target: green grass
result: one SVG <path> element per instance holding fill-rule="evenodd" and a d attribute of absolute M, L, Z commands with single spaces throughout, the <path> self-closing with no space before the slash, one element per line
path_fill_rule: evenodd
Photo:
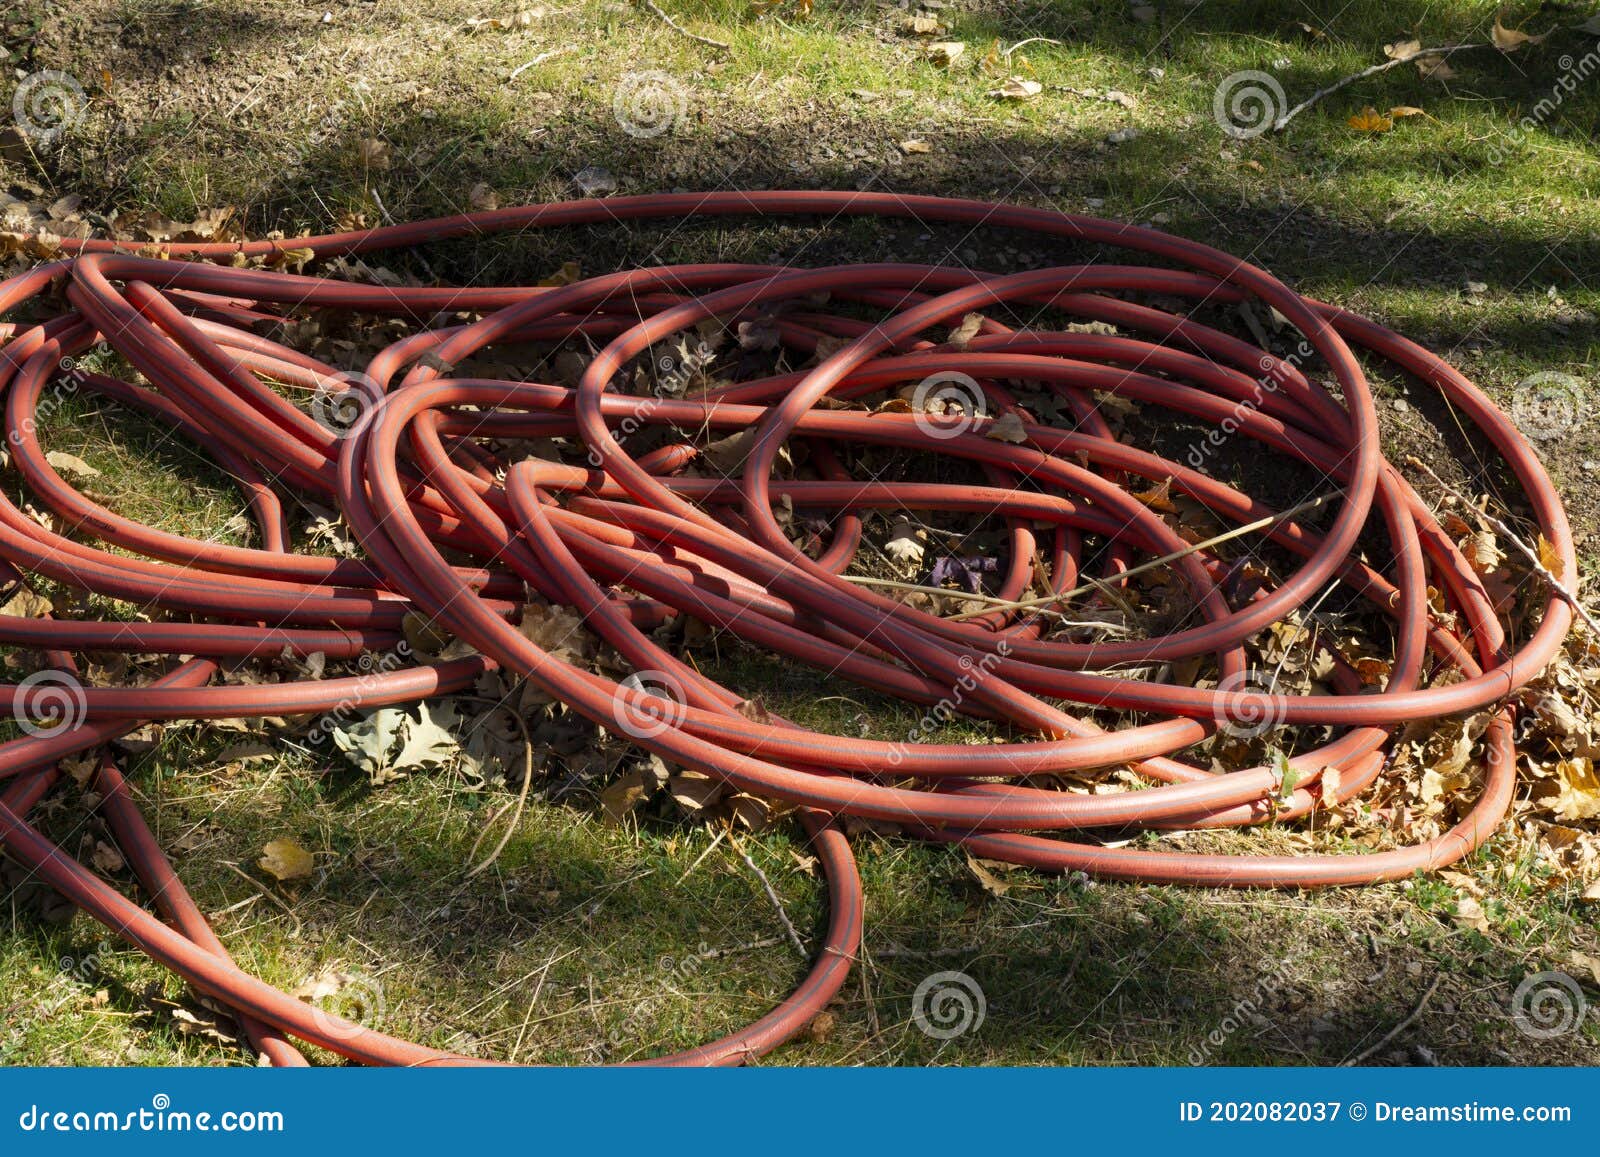
<path fill-rule="evenodd" d="M 39 202 L 77 191 L 95 213 L 188 219 L 228 204 L 257 236 L 460 211 L 482 183 L 506 203 L 572 196 L 575 172 L 603 165 L 625 192 L 746 187 L 861 187 L 999 198 L 1155 224 L 1252 258 L 1309 294 L 1368 313 L 1431 346 L 1501 398 L 1530 372 L 1553 369 L 1596 380 L 1600 77 L 1592 77 L 1531 132 L 1512 130 L 1592 40 L 1569 34 L 1515 53 L 1463 52 L 1448 88 L 1403 66 L 1334 94 L 1276 135 L 1229 140 L 1211 115 L 1216 86 L 1239 69 L 1270 70 L 1292 101 L 1382 59 L 1383 44 L 1415 34 L 1427 45 L 1486 39 L 1494 4 L 1356 1 L 1325 22 L 1299 3 L 1165 4 L 1149 24 L 1099 0 L 969 2 L 935 11 L 968 50 L 949 71 L 928 64 L 901 11 L 821 0 L 811 17 L 717 0 L 670 5 L 690 30 L 729 42 L 728 53 L 705 49 L 628 4 L 555 5 L 523 31 L 467 33 L 482 4 L 303 6 L 285 1 L 23 3 L 0 27 L 18 67 L 62 69 L 80 77 L 94 101 L 57 152 L 0 160 L 0 179 Z M 656 799 L 623 828 L 600 820 L 601 772 L 553 800 L 537 799 L 492 872 L 465 881 L 474 843 L 509 792 L 439 773 L 372 788 L 327 748 L 245 763 L 221 758 L 241 733 L 174 723 L 125 756 L 131 783 L 197 899 L 243 966 L 288 989 L 335 968 L 382 992 L 368 1016 L 386 1030 L 452 1049 L 529 1062 L 620 1060 L 688 1046 L 759 1016 L 804 972 L 759 881 L 728 840 Z M 1522 976 L 1600 953 L 1596 911 L 1544 877 L 1510 829 L 1461 868 L 1484 894 L 1487 935 L 1456 924 L 1461 881 L 1434 876 L 1355 892 L 1298 895 L 1188 891 L 1003 874 L 1004 896 L 986 893 L 959 853 L 870 832 L 855 838 L 869 900 L 867 943 L 830 1028 L 775 1055 L 777 1063 L 1332 1063 L 1360 1051 L 1406 1014 L 1436 972 L 1448 983 L 1398 1049 L 1421 1043 L 1446 1064 L 1600 1060 L 1597 1025 L 1550 1043 L 1521 1036 L 1505 1009 Z M 208 1019 L 180 984 L 81 918 L 61 925 L 38 888 L 10 888 L 0 934 L 0 1062 L 247 1064 L 241 1052 L 193 1024 Z M 538 277 L 576 257 L 588 273 L 637 261 L 954 260 L 1001 270 L 1096 255 L 1007 236 L 894 225 L 718 222 L 461 242 L 382 259 L 415 274 L 459 281 Z M 82 394 L 52 413 L 40 438 L 100 470 L 88 489 L 122 514 L 174 531 L 243 542 L 231 522 L 243 504 L 225 476 L 182 439 Z M 913 714 L 838 682 L 819 697 L 810 674 L 720 644 L 699 655 L 711 673 L 799 723 L 844 734 L 900 735 Z M 826 890 L 803 868 L 798 834 L 785 824 L 740 839 L 805 937 L 821 934 Z M 983 1029 L 943 1044 L 912 1026 L 911 996 L 924 977 L 950 969 L 972 975 L 988 1000 Z M 1471 461 L 1450 413 L 1392 408 L 1415 384 L 1379 383 L 1390 450 Z M 613 114 L 619 83 L 643 68 L 676 78 L 686 115 L 660 137 L 630 137 Z M 1597 541 L 1594 421 L 1548 455 L 1592 567 Z M 1025 104 L 993 101 L 985 53 L 1036 35 L 1058 40 L 1021 49 L 1046 92 Z M 48 830 L 85 857 L 104 829 L 71 788 L 44 811 Z M 254 861 L 278 837 L 315 852 L 318 874 L 304 883 L 269 884 Z M 1297 832 L 1188 836 L 1186 848 L 1303 851 Z M 1365 106 L 1425 108 L 1380 136 L 1358 134 L 1345 120 Z M 1521 4 L 1507 16 L 1539 32 L 1555 19 Z M 363 138 L 388 144 L 388 167 L 364 163 Z M 1128 92 L 1132 108 L 1063 89 Z"/>

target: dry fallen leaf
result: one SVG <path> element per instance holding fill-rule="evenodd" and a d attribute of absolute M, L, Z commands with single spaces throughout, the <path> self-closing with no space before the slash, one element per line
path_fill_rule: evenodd
<path fill-rule="evenodd" d="M 1323 807 L 1329 807 L 1337 803 L 1342 784 L 1342 772 L 1337 766 L 1328 766 L 1323 771 L 1319 779 L 1320 791 L 1320 802 Z"/>
<path fill-rule="evenodd" d="M 315 259 L 315 251 L 308 247 L 290 247 L 277 252 L 267 262 L 274 267 L 282 269 L 292 268 L 296 272 L 302 272 L 305 266 Z"/>
<path fill-rule="evenodd" d="M 530 27 L 536 17 L 544 15 L 544 9 L 518 11 L 507 17 L 471 17 L 465 22 L 468 32 L 497 31 L 510 31 Z"/>
<path fill-rule="evenodd" d="M 909 138 L 900 142 L 900 149 L 907 154 L 927 154 L 932 152 L 933 148 L 926 140 L 919 138 Z"/>
<path fill-rule="evenodd" d="M 1504 28 L 1501 15 L 1497 14 L 1491 33 L 1491 39 L 1494 46 L 1501 51 L 1508 53 L 1513 51 L 1525 44 L 1539 44 L 1550 34 L 1534 35 L 1514 29 Z"/>
<path fill-rule="evenodd" d="M 581 266 L 577 261 L 565 261 L 558 270 L 541 279 L 536 283 L 539 287 L 550 288 L 557 288 L 572 284 L 582 279 Z"/>
<path fill-rule="evenodd" d="M 530 603 L 525 606 L 517 625 L 519 632 L 531 642 L 554 657 L 576 664 L 594 655 L 598 647 L 598 640 L 585 626 L 582 619 L 569 608 L 541 603 Z"/>
<path fill-rule="evenodd" d="M 952 330 L 948 339 L 948 343 L 959 349 L 966 349 L 971 340 L 979 333 L 984 321 L 983 315 L 975 312 L 966 314 L 963 318 L 961 324 Z"/>
<path fill-rule="evenodd" d="M 25 587 L 20 587 L 15 594 L 0 610 L 0 614 L 20 618 L 44 618 L 52 614 L 54 609 L 51 600 Z"/>
<path fill-rule="evenodd" d="M 996 419 L 985 432 L 985 438 L 1013 444 L 1021 444 L 1027 442 L 1027 434 L 1022 417 L 1015 411 L 1011 411 Z"/>
<path fill-rule="evenodd" d="M 97 840 L 89 860 L 94 868 L 104 874 L 113 874 L 120 871 L 124 866 L 125 861 L 119 850 L 105 841 Z"/>
<path fill-rule="evenodd" d="M 46 462 L 60 472 L 64 472 L 83 478 L 95 478 L 100 476 L 101 472 L 76 455 L 60 451 L 49 451 L 46 455 Z"/>
<path fill-rule="evenodd" d="M 1397 41 L 1386 45 L 1383 50 L 1386 57 L 1392 60 L 1412 56 L 1423 49 L 1420 41 L 1416 39 Z"/>
<path fill-rule="evenodd" d="M 1454 916 L 1456 923 L 1461 926 L 1471 928 L 1486 935 L 1490 930 L 1490 926 L 1481 904 L 1476 899 L 1465 895 L 1458 900 Z"/>
<path fill-rule="evenodd" d="M 772 810 L 767 801 L 746 793 L 737 793 L 723 800 L 723 809 L 734 824 L 753 833 L 763 832 L 769 825 L 772 818 Z"/>
<path fill-rule="evenodd" d="M 1172 478 L 1169 476 L 1160 483 L 1144 491 L 1134 493 L 1133 497 L 1151 509 L 1166 513 L 1177 513 L 1178 509 L 1170 497 Z"/>
<path fill-rule="evenodd" d="M 1565 568 L 1561 554 L 1554 545 L 1541 534 L 1538 539 L 1537 546 L 1540 565 L 1559 582 L 1564 582 L 1565 576 Z"/>
<path fill-rule="evenodd" d="M 1569 821 L 1578 821 L 1600 817 L 1600 777 L 1592 760 L 1584 757 L 1560 760 L 1556 766 L 1560 793 L 1551 807 L 1558 818 Z"/>
<path fill-rule="evenodd" d="M 263 849 L 263 854 L 258 861 L 259 866 L 279 881 L 298 879 L 310 876 L 314 870 L 315 864 L 313 855 L 292 839 L 282 838 L 267 843 Z"/>
<path fill-rule="evenodd" d="M 336 994 L 348 983 L 349 975 L 333 969 L 327 969 L 291 990 L 290 995 L 297 999 L 305 1001 L 313 1001 Z"/>
<path fill-rule="evenodd" d="M 964 54 L 966 47 L 965 42 L 936 42 L 928 44 L 924 51 L 926 58 L 932 63 L 940 67 L 949 67 Z"/>
<path fill-rule="evenodd" d="M 387 170 L 391 164 L 391 147 L 387 142 L 374 138 L 362 138 L 357 144 L 357 157 L 365 168 L 375 170 Z"/>
<path fill-rule="evenodd" d="M 612 826 L 621 826 L 630 814 L 645 802 L 648 795 L 643 770 L 635 769 L 627 772 L 615 782 L 601 792 L 601 801 L 604 822 Z"/>
<path fill-rule="evenodd" d="M 1420 57 L 1413 62 L 1422 78 L 1444 81 L 1452 79 L 1457 75 L 1456 70 L 1450 66 L 1445 56 L 1434 56 Z"/>
<path fill-rule="evenodd" d="M 1004 80 L 998 88 L 989 91 L 987 95 L 996 99 L 1020 101 L 1029 100 L 1037 96 L 1043 90 L 1040 82 L 1014 75 Z"/>
<path fill-rule="evenodd" d="M 1393 128 L 1393 122 L 1391 118 L 1379 113 L 1369 105 L 1359 113 L 1349 117 L 1347 123 L 1353 128 L 1359 131 L 1374 134 L 1387 132 Z"/>
<path fill-rule="evenodd" d="M 967 859 L 967 866 L 984 891 L 998 898 L 1005 896 L 1010 889 L 1010 885 L 998 877 L 990 868 L 996 862 L 980 860 L 969 855 Z"/>
<path fill-rule="evenodd" d="M 1567 963 L 1576 970 L 1586 971 L 1596 984 L 1600 986 L 1600 958 L 1573 949 L 1568 955 Z"/>
<path fill-rule="evenodd" d="M 922 541 L 923 533 L 908 520 L 902 519 L 893 524 L 889 538 L 884 543 L 884 553 L 894 561 L 914 564 L 920 563 L 924 555 L 925 548 Z"/>
<path fill-rule="evenodd" d="M 674 802 L 692 816 L 717 803 L 727 787 L 724 782 L 692 769 L 686 769 L 673 775 L 668 782 L 668 788 Z"/>

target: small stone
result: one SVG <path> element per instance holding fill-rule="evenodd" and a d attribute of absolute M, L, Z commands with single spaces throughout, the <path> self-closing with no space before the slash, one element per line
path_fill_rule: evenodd
<path fill-rule="evenodd" d="M 1392 401 L 1392 407 L 1396 412 L 1403 413 L 1409 412 L 1411 408 L 1410 403 L 1404 399 L 1397 398 Z"/>
<path fill-rule="evenodd" d="M 1111 132 L 1105 139 L 1107 143 L 1115 145 L 1134 140 L 1139 134 L 1137 128 L 1127 127 Z"/>
<path fill-rule="evenodd" d="M 1482 294 L 1488 292 L 1488 286 L 1485 282 L 1468 280 L 1465 284 L 1465 291 L 1470 294 Z"/>
<path fill-rule="evenodd" d="M 1151 79 L 1158 80 L 1163 79 L 1166 73 L 1164 68 L 1158 67 L 1151 67 L 1147 70 L 1147 74 Z"/>

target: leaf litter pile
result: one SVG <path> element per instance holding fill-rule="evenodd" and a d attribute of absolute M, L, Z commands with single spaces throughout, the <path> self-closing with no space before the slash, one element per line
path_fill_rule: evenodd
<path fill-rule="evenodd" d="M 248 243 L 222 214 L 188 225 L 120 222 L 106 242 L 64 202 L 44 211 L 62 230 L 8 242 L 16 272 L 0 286 L 12 469 L 30 497 L 0 504 L 6 557 L 18 572 L 4 609 L 16 719 L 0 828 L 9 856 L 187 978 L 276 1063 L 295 1063 L 291 1035 L 371 1063 L 427 1063 L 442 1055 L 305 1006 L 341 987 L 337 977 L 283 995 L 240 972 L 206 930 L 157 901 L 163 925 L 136 898 L 172 873 L 120 781 L 119 756 L 184 728 L 237 732 L 241 763 L 291 745 L 356 769 L 377 790 L 405 775 L 444 774 L 503 795 L 463 872 L 489 869 L 535 799 L 591 808 L 612 825 L 685 819 L 734 832 L 799 821 L 811 837 L 833 906 L 824 949 L 802 987 L 750 1029 L 668 1061 L 734 1064 L 794 1036 L 842 985 L 861 933 L 861 893 L 848 842 L 866 832 L 959 843 L 989 891 L 1015 866 L 1184 883 L 1304 886 L 1396 879 L 1450 865 L 1509 825 L 1542 885 L 1600 900 L 1595 708 L 1600 663 L 1561 506 L 1527 440 L 1475 387 L 1428 352 L 1367 320 L 1298 298 L 1264 273 L 1176 237 L 1048 212 L 869 193 L 769 193 L 625 198 L 482 212 L 456 220 Z M 810 214 L 836 211 L 994 224 L 1159 258 L 1179 268 L 1088 264 L 1003 276 L 895 264 L 804 270 L 689 265 L 588 277 L 572 262 L 534 286 L 450 290 L 369 259 L 373 251 L 466 231 L 712 213 Z M 185 539 L 120 516 L 96 495 L 102 469 L 38 441 L 54 391 L 83 392 L 196 440 L 250 502 L 228 542 Z M 1408 376 L 1444 393 L 1499 456 L 1479 491 L 1381 456 L 1368 374 Z M 719 682 L 731 659 L 771 656 L 886 706 L 855 735 L 822 735 L 783 717 L 769 688 Z M 102 808 L 83 863 L 63 860 L 25 818 L 62 778 Z M 254 868 L 284 884 L 314 876 L 317 860 L 288 833 L 266 844 Z M 1266 824 L 1277 832 L 1269 855 L 1217 832 Z"/>

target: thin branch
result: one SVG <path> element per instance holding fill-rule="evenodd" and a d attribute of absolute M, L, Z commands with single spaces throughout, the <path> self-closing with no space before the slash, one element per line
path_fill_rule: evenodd
<path fill-rule="evenodd" d="M 1356 1056 L 1343 1062 L 1340 1067 L 1356 1067 L 1380 1051 L 1394 1040 L 1417 1020 L 1427 1004 L 1444 979 L 1444 974 L 1436 974 L 1412 1011 L 1379 1040 Z"/>
<path fill-rule="evenodd" d="M 516 80 L 523 72 L 564 54 L 571 50 L 569 46 L 561 46 L 554 49 L 540 53 L 511 71 L 506 79 L 506 83 L 510 83 Z"/>
<path fill-rule="evenodd" d="M 1575 591 L 1567 587 L 1562 580 L 1547 568 L 1536 549 L 1529 545 L 1505 522 L 1486 510 L 1477 510 L 1480 515 L 1500 536 L 1508 541 L 1519 551 L 1555 594 L 1568 604 L 1596 638 L 1600 640 L 1600 625 L 1579 599 Z M 1448 484 L 1426 463 L 1414 456 L 1407 456 L 1408 464 L 1425 472 L 1444 490 L 1476 511 L 1477 504 Z"/>
<path fill-rule="evenodd" d="M 685 28 L 653 0 L 640 0 L 644 6 L 677 33 L 691 40 L 722 51 L 730 51 L 730 44 L 697 34 Z"/>
<path fill-rule="evenodd" d="M 1013 44 L 1000 54 L 1008 60 L 1014 52 L 1029 44 L 1040 43 L 1059 45 L 1061 41 L 1040 36 L 1022 40 Z"/>
<path fill-rule="evenodd" d="M 802 959 L 809 959 L 809 954 L 803 939 L 787 913 L 786 909 L 768 877 L 747 852 L 735 840 L 734 845 L 743 861 L 758 878 L 768 898 L 778 915 L 788 936 Z"/>
<path fill-rule="evenodd" d="M 505 707 L 501 701 L 472 696 L 461 696 L 460 698 L 493 703 L 495 710 L 504 709 L 516 724 L 523 738 L 524 754 L 523 779 L 519 793 L 512 806 L 514 810 L 512 817 L 495 848 L 488 856 L 465 873 L 465 879 L 470 879 L 478 875 L 495 863 L 520 825 L 531 787 L 534 760 L 531 736 L 525 723 L 516 711 Z M 491 827 L 508 808 L 502 807 L 479 834 L 469 854 L 469 860 L 474 856 Z"/>
<path fill-rule="evenodd" d="M 1295 117 L 1325 98 L 1359 81 L 1411 62 L 1428 57 L 1446 57 L 1460 51 L 1494 47 L 1490 42 L 1483 42 L 1426 48 L 1387 60 L 1345 77 L 1315 92 L 1305 100 L 1287 111 L 1273 122 L 1271 128 L 1273 132 L 1281 132 Z"/>
<path fill-rule="evenodd" d="M 680 885 L 690 876 L 730 832 L 731 828 L 726 827 L 720 831 L 707 847 L 675 882 L 675 886 Z"/>
<path fill-rule="evenodd" d="M 1240 537 L 1266 529 L 1341 497 L 1344 492 L 1340 490 L 1323 495 L 1271 516 L 1254 521 L 1121 572 L 1113 577 L 1119 581 L 1168 565 L 1198 552 Z M 1091 579 L 1088 583 L 1062 593 L 1034 597 L 1016 601 L 993 600 L 999 609 L 1019 610 L 1045 606 L 1093 591 L 1105 592 L 1104 580 Z M 983 611 L 950 616 L 952 622 L 993 612 Z M 940 591 L 947 595 L 955 592 Z"/>
<path fill-rule="evenodd" d="M 1067 597 L 1066 595 L 1044 596 L 1037 600 L 1026 600 L 1021 603 L 986 594 L 868 576 L 842 575 L 846 581 L 869 587 L 897 590 L 955 599 L 959 601 L 979 601 L 989 608 L 948 617 L 947 621 L 955 621 L 991 614 L 998 610 L 1017 609 L 1031 602 L 1049 602 Z M 1124 624 L 1086 619 L 1082 620 L 1067 620 L 1068 625 L 1124 633 L 1129 629 Z M 1059 609 L 1048 609 L 1041 612 L 1066 619 L 1066 613 Z"/>
<path fill-rule="evenodd" d="M 286 914 L 294 923 L 294 927 L 290 934 L 290 938 L 298 938 L 303 930 L 303 923 L 290 905 L 262 883 L 231 861 L 218 861 L 257 889 L 258 893 Z"/>

